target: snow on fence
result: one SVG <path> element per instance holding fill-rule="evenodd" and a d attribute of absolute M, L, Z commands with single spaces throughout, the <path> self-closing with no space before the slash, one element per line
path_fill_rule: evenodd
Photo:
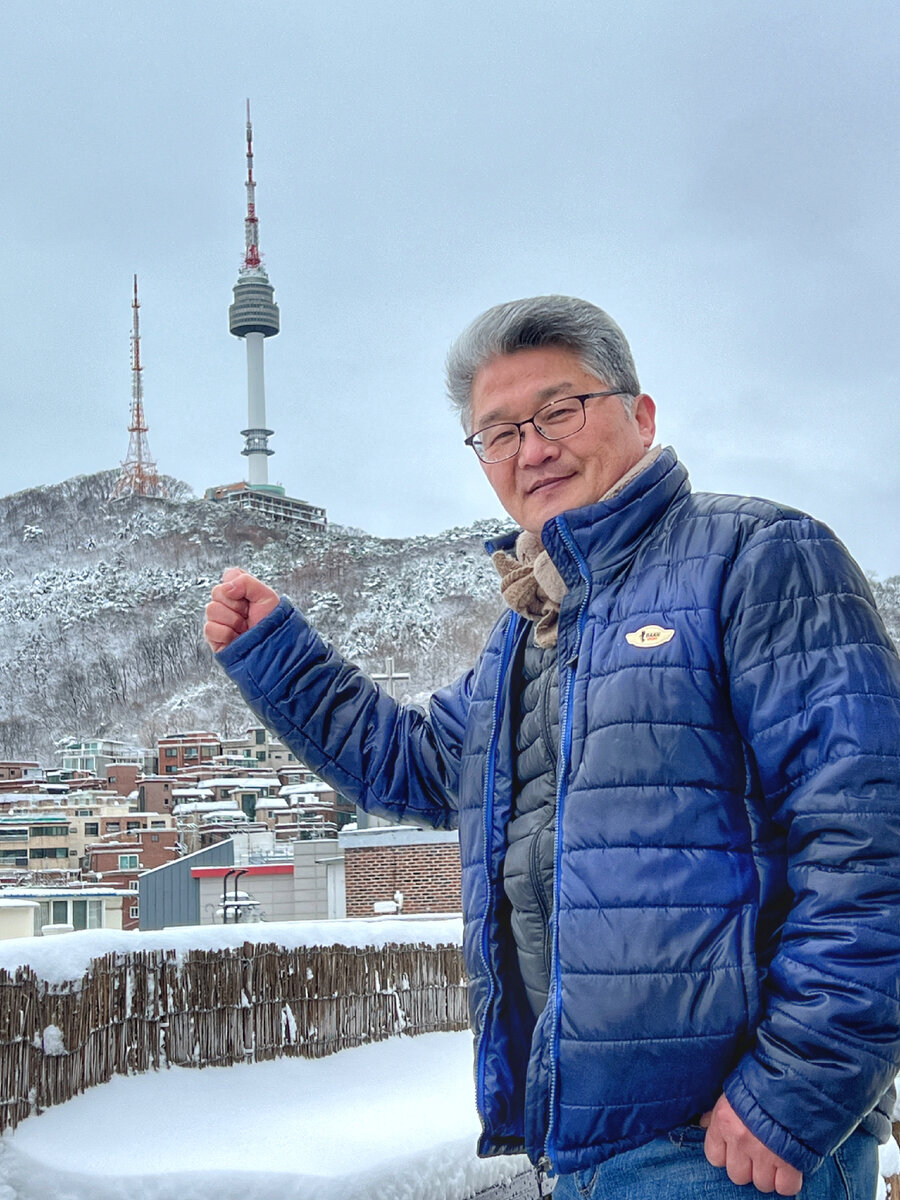
<path fill-rule="evenodd" d="M 28 1116 L 120 1074 L 128 1074 L 169 1065 L 204 1067 L 293 1055 L 315 1058 L 394 1035 L 463 1030 L 468 1027 L 466 989 L 459 946 L 392 943 L 381 948 L 337 945 L 289 948 L 249 940 L 240 947 L 184 951 L 158 949 L 112 953 L 93 959 L 81 979 L 50 983 L 26 966 L 0 971 L 0 1132 Z"/>

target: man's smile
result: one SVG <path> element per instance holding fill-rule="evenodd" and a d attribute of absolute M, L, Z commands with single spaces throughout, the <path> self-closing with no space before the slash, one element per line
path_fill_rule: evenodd
<path fill-rule="evenodd" d="M 530 495 L 540 491 L 544 491 L 557 484 L 564 483 L 571 479 L 573 472 L 566 475 L 549 477 L 538 480 L 530 484 L 526 489 L 526 494 Z"/>

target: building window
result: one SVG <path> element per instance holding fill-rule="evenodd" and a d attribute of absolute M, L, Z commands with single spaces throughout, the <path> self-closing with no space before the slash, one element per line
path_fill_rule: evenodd
<path fill-rule="evenodd" d="M 151 836 L 151 842 L 159 843 L 159 834 L 157 833 L 152 833 Z"/>
<path fill-rule="evenodd" d="M 215 747 L 208 745 L 200 746 L 200 753 L 202 758 L 209 758 L 213 757 L 215 751 Z"/>
<path fill-rule="evenodd" d="M 134 870 L 139 869 L 139 856 L 135 854 L 121 854 L 118 856 L 119 870 Z"/>
<path fill-rule="evenodd" d="M 0 866 L 4 865 L 20 867 L 27 867 L 28 861 L 26 850 L 23 848 L 18 850 L 14 849 L 0 849 Z"/>
<path fill-rule="evenodd" d="M 66 837 L 69 831 L 67 825 L 34 825 L 30 830 L 32 838 L 41 837 Z"/>
<path fill-rule="evenodd" d="M 103 924 L 103 900 L 67 899 L 49 901 L 40 901 L 36 922 L 38 926 L 35 932 L 39 933 L 42 926 L 50 924 L 71 924 L 76 930 L 101 928 Z"/>
<path fill-rule="evenodd" d="M 29 853 L 29 857 L 36 860 L 57 859 L 68 858 L 68 851 L 66 847 L 35 847 L 30 849 Z"/>
<path fill-rule="evenodd" d="M 95 837 L 99 835 L 99 822 L 86 822 L 84 826 L 84 836 L 87 837 L 93 836 Z"/>
<path fill-rule="evenodd" d="M 71 901 L 72 911 L 71 924 L 78 930 L 89 928 L 99 928 L 102 924 L 102 901 L 92 900 L 76 899 Z"/>
<path fill-rule="evenodd" d="M 163 829 L 167 827 L 165 822 L 158 820 L 152 820 L 150 824 L 151 829 Z"/>
<path fill-rule="evenodd" d="M 141 821 L 126 821 L 126 831 L 135 831 L 141 829 Z"/>
<path fill-rule="evenodd" d="M 28 836 L 28 827 L 9 827 L 4 829 L 0 827 L 0 841 L 4 842 L 9 841 L 16 841 L 27 840 Z"/>
<path fill-rule="evenodd" d="M 81 809 L 76 811 L 76 816 L 81 817 L 89 817 L 93 815 L 92 810 L 88 809 Z"/>
<path fill-rule="evenodd" d="M 258 745 L 264 745 L 266 741 L 266 733 L 264 729 L 256 729 L 255 732 L 255 743 Z"/>
<path fill-rule="evenodd" d="M 261 762 L 265 762 L 266 758 L 266 753 L 265 749 L 260 751 L 257 751 L 256 756 L 257 760 Z"/>
<path fill-rule="evenodd" d="M 165 752 L 165 758 L 176 758 L 178 755 L 178 747 L 166 747 Z"/>
<path fill-rule="evenodd" d="M 120 821 L 110 821 L 112 820 L 106 822 L 106 832 L 120 832 Z"/>
<path fill-rule="evenodd" d="M 130 918 L 135 920 L 139 918 L 139 906 L 135 904 L 130 906 L 129 911 Z"/>
<path fill-rule="evenodd" d="M 167 764 L 165 768 L 165 773 L 177 773 L 177 766 L 175 765 Z"/>

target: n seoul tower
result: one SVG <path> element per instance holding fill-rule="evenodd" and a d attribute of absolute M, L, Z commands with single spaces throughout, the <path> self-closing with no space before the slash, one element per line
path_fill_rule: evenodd
<path fill-rule="evenodd" d="M 245 339 L 247 355 L 248 389 L 248 428 L 241 432 L 246 444 L 242 452 L 248 459 L 248 482 L 251 487 L 268 485 L 268 458 L 273 452 L 268 446 L 268 439 L 274 432 L 266 427 L 264 373 L 264 339 L 278 334 L 280 327 L 279 310 L 274 300 L 274 291 L 261 260 L 255 200 L 256 183 L 253 176 L 252 129 L 248 99 L 246 130 L 247 152 L 247 212 L 245 220 L 245 255 L 233 293 L 234 299 L 229 309 L 229 328 L 232 335 Z"/>
<path fill-rule="evenodd" d="M 247 480 L 206 488 L 205 499 L 264 514 L 274 520 L 297 523 L 312 531 L 324 530 L 327 526 L 327 515 L 324 508 L 287 495 L 282 485 L 268 483 L 268 458 L 273 452 L 267 445 L 272 432 L 266 425 L 264 381 L 264 339 L 278 334 L 280 326 L 279 311 L 259 250 L 258 219 L 256 215 L 250 106 L 248 99 L 246 128 L 247 162 L 247 212 L 245 220 L 245 251 L 229 312 L 229 330 L 235 336 L 245 340 L 247 353 L 248 400 L 248 427 L 241 432 L 246 442 L 242 454 L 249 459 Z"/>

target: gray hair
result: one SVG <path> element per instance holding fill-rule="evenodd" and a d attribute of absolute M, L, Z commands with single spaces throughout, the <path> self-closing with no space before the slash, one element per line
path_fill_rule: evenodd
<path fill-rule="evenodd" d="M 548 295 L 514 301 L 492 307 L 474 320 L 453 343 L 446 359 L 446 376 L 449 399 L 458 412 L 464 428 L 470 433 L 472 388 L 476 374 L 493 358 L 529 348 L 561 346 L 577 354 L 586 370 L 608 386 L 622 391 L 626 410 L 632 412 L 635 397 L 641 392 L 630 348 L 622 330 L 605 311 L 584 300 L 560 295 Z"/>

